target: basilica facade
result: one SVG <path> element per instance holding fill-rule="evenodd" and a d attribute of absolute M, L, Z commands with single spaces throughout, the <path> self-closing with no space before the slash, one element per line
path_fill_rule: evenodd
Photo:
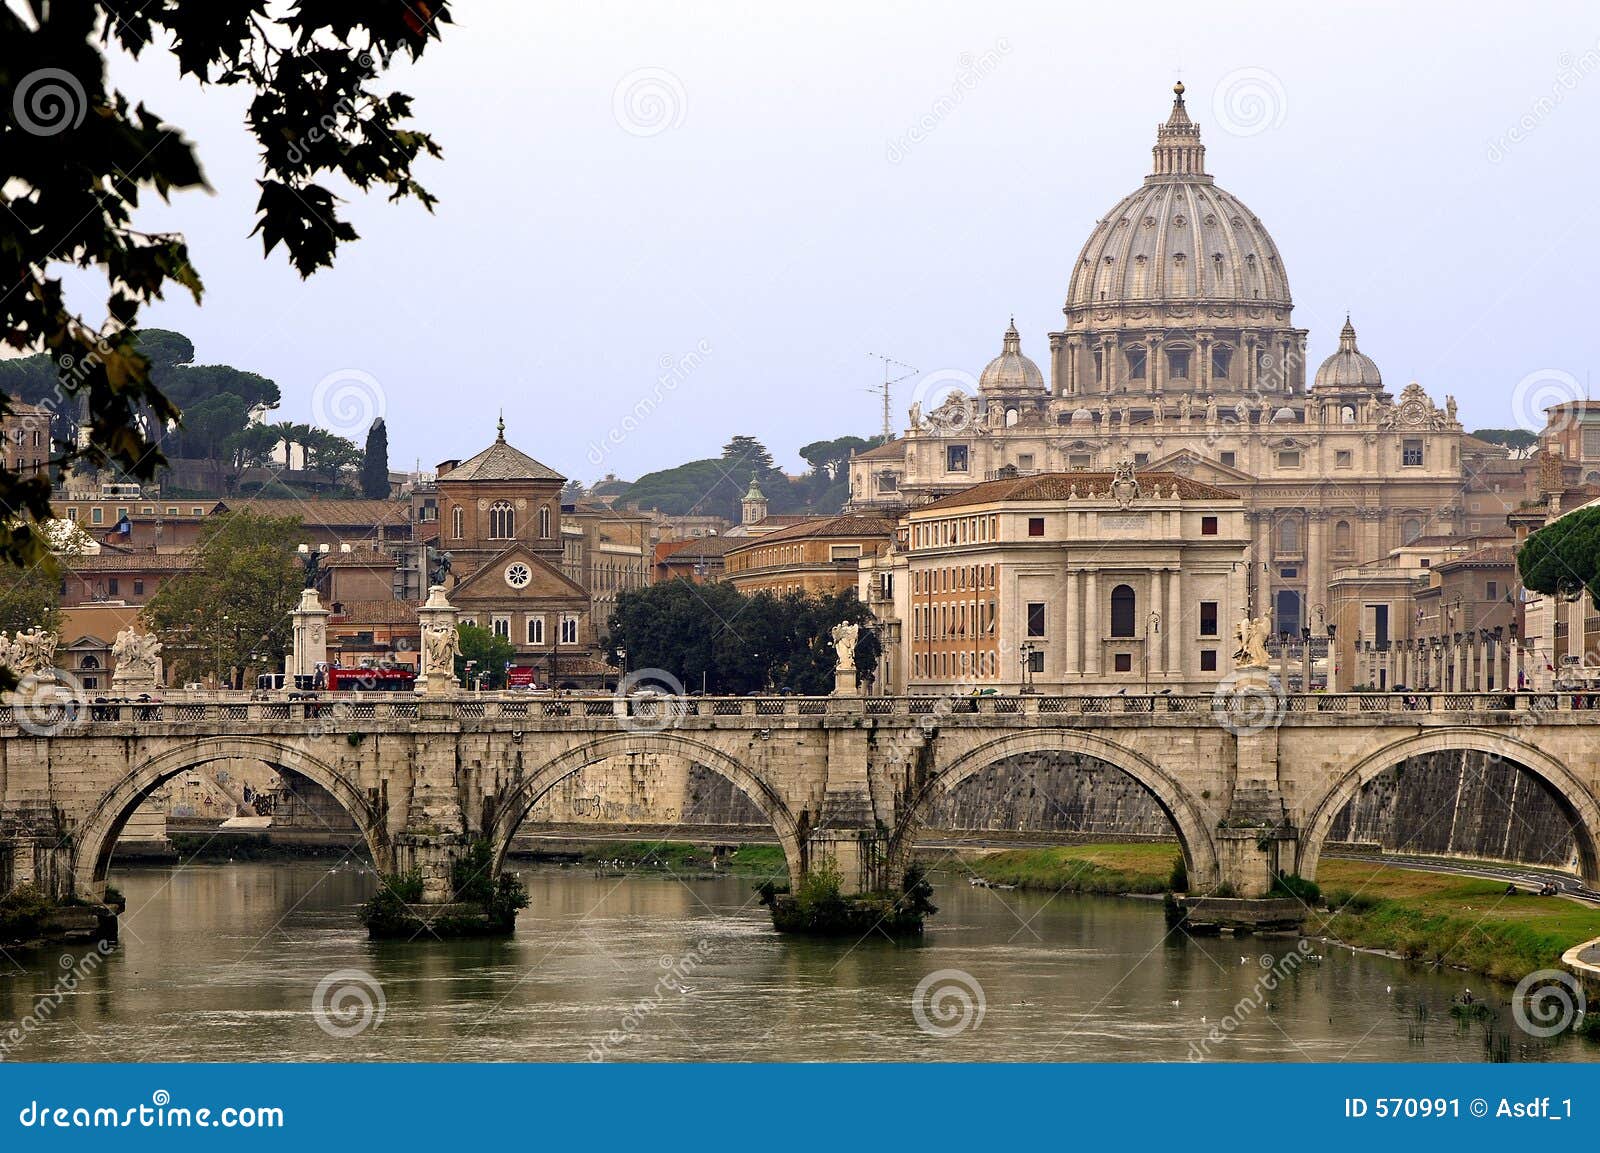
<path fill-rule="evenodd" d="M 1463 447 L 1485 448 L 1464 433 L 1451 398 L 1441 407 L 1416 383 L 1391 392 L 1348 321 L 1307 385 L 1307 330 L 1295 327 L 1287 270 L 1262 220 L 1207 173 L 1199 127 L 1190 119 L 1179 83 L 1170 116 L 1158 129 L 1150 174 L 1095 225 L 1070 272 L 1062 330 L 1048 334 L 1049 383 L 1013 323 L 1001 337 L 1001 349 L 972 386 L 912 407 L 906 434 L 854 458 L 850 466 L 851 510 L 861 512 L 914 508 L 995 478 L 1048 473 L 1109 472 L 1126 460 L 1139 472 L 1171 474 L 1240 498 L 1248 544 L 1244 611 L 1271 617 L 1275 634 L 1325 636 L 1330 615 L 1328 583 L 1334 570 L 1374 561 L 1419 540 L 1463 533 Z"/>

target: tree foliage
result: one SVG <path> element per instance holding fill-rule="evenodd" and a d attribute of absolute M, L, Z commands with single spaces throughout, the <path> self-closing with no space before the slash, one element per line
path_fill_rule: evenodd
<path fill-rule="evenodd" d="M 1600 609 L 1600 508 L 1578 510 L 1561 517 L 1530 535 L 1518 551 L 1517 562 L 1522 582 L 1527 589 L 1575 601 L 1587 590 L 1594 605 Z"/>
<path fill-rule="evenodd" d="M 1514 458 L 1520 459 L 1526 458 L 1538 443 L 1538 434 L 1522 428 L 1500 429 L 1489 428 L 1473 431 L 1470 435 L 1477 439 L 1511 449 Z"/>
<path fill-rule="evenodd" d="M 506 679 L 505 666 L 515 657 L 515 650 L 509 641 L 489 630 L 468 624 L 460 624 L 458 628 L 458 652 L 455 663 L 455 675 L 461 684 L 468 685 L 468 663 L 473 662 L 473 676 L 481 675 L 483 687 L 491 689 L 503 687 Z"/>
<path fill-rule="evenodd" d="M 845 437 L 809 443 L 799 453 L 812 466 L 806 474 L 792 478 L 775 466 L 770 451 L 756 438 L 738 434 L 730 439 L 719 457 L 695 461 L 644 475 L 626 488 L 620 500 L 639 509 L 654 509 L 669 515 L 715 515 L 736 523 L 740 518 L 741 501 L 753 478 L 759 483 L 771 514 L 803 513 L 830 514 L 838 512 L 848 498 L 848 462 L 852 454 L 882 444 L 882 438 Z"/>
<path fill-rule="evenodd" d="M 208 673 L 239 675 L 247 666 L 278 668 L 291 640 L 290 614 L 305 582 L 297 551 L 301 531 L 299 518 L 265 516 L 239 510 L 206 521 L 195 550 L 195 568 L 164 583 L 143 610 L 146 623 L 163 641 L 169 666 L 183 670 L 185 679 L 198 679 Z"/>
<path fill-rule="evenodd" d="M 738 695 L 760 691 L 789 691 L 805 695 L 823 695 L 832 691 L 837 658 L 830 630 L 842 621 L 870 624 L 870 614 L 851 592 L 821 596 L 756 594 L 746 596 L 727 583 L 698 584 L 677 580 L 619 594 L 607 647 L 611 663 L 621 666 L 618 649 L 625 649 L 630 670 L 661 669 L 692 691 Z M 874 630 L 862 628 L 855 651 L 856 669 L 869 680 L 876 668 L 882 647 Z"/>
<path fill-rule="evenodd" d="M 154 477 L 165 461 L 159 442 L 181 415 L 152 374 L 152 349 L 139 341 L 139 310 L 175 287 L 200 300 L 202 281 L 182 235 L 134 227 L 143 199 L 206 186 L 199 159 L 180 129 L 108 82 L 106 56 L 113 45 L 134 55 L 172 53 L 180 74 L 207 85 L 245 89 L 251 96 L 245 122 L 262 155 L 256 228 L 267 254 L 280 244 L 301 276 L 332 263 L 338 245 L 357 238 L 322 180 L 339 177 L 362 190 L 385 187 L 392 199 L 413 196 L 431 207 L 432 198 L 411 175 L 416 159 L 440 154 L 431 137 L 410 127 L 411 98 L 377 89 L 380 76 L 397 56 L 419 57 L 449 19 L 448 0 L 375 3 L 305 0 L 287 7 L 260 0 L 19 0 L 0 6 L 0 219 L 0 341 L 17 353 L 49 355 L 49 406 L 81 423 L 87 437 L 57 442 L 56 465 L 65 468 L 82 461 L 142 480 Z M 0 469 L 0 563 L 28 567 L 44 554 L 35 525 L 49 516 L 49 480 Z M 97 269 L 108 282 L 105 315 L 87 319 L 68 306 L 60 272 L 66 266 Z M 41 378 L 42 365 L 23 370 Z"/>
<path fill-rule="evenodd" d="M 380 417 L 375 419 L 369 429 L 362 458 L 360 477 L 362 495 L 369 499 L 387 499 L 390 495 L 388 449 L 388 440 L 385 421 Z"/>

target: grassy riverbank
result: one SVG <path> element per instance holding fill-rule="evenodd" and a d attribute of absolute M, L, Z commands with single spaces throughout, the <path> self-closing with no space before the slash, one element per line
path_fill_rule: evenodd
<path fill-rule="evenodd" d="M 971 874 L 993 884 L 1015 885 L 1020 889 L 1106 895 L 1163 893 L 1169 889 L 1173 866 L 1179 855 L 1175 845 L 1164 843 L 1142 843 L 1134 844 L 1098 844 L 1002 851 L 964 859 L 961 866 Z"/>
<path fill-rule="evenodd" d="M 1512 982 L 1538 969 L 1557 968 L 1564 950 L 1600 935 L 1600 911 L 1562 898 L 1536 896 L 1523 892 L 1507 897 L 1504 882 L 1390 867 L 1367 861 L 1329 860 L 1320 864 L 1318 880 L 1330 911 L 1316 914 L 1306 923 L 1306 932 L 1323 933 L 1353 946 L 1390 951 L 1419 962 L 1453 966 Z"/>

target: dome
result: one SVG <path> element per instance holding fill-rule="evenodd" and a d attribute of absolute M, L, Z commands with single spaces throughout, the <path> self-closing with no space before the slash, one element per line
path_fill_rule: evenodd
<path fill-rule="evenodd" d="M 1275 244 L 1260 220 L 1238 198 L 1218 187 L 1204 169 L 1204 152 L 1198 126 L 1188 118 L 1181 81 L 1174 89 L 1175 99 L 1169 120 L 1158 128 L 1153 170 L 1141 187 L 1119 201 L 1101 220 L 1082 249 L 1069 286 L 1067 309 L 1165 302 L 1293 307 L 1288 280 Z"/>
<path fill-rule="evenodd" d="M 1037 364 L 1020 352 L 1020 337 L 1013 320 L 1003 337 L 1003 349 L 1000 355 L 990 362 L 980 375 L 979 386 L 981 392 L 989 394 L 1010 394 L 1028 392 L 1042 392 L 1045 386 L 1043 374 Z"/>
<path fill-rule="evenodd" d="M 1078 407 L 1071 415 L 1071 422 L 1074 424 L 1089 424 L 1093 422 L 1093 416 L 1089 409 L 1084 407 Z"/>
<path fill-rule="evenodd" d="M 1375 362 L 1358 350 L 1355 331 L 1348 317 L 1341 332 L 1338 350 L 1324 361 L 1315 374 L 1314 388 L 1342 389 L 1357 388 L 1382 389 L 1381 375 Z"/>
<path fill-rule="evenodd" d="M 1277 409 L 1272 418 L 1272 423 L 1293 423 L 1296 419 L 1296 415 L 1294 410 L 1287 406 L 1282 406 Z"/>

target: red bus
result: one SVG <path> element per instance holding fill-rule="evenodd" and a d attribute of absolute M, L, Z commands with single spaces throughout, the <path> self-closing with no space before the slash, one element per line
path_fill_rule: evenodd
<path fill-rule="evenodd" d="M 351 668 L 331 667 L 326 670 L 326 690 L 334 692 L 407 692 L 414 691 L 417 673 L 408 667 L 388 667 Z"/>

